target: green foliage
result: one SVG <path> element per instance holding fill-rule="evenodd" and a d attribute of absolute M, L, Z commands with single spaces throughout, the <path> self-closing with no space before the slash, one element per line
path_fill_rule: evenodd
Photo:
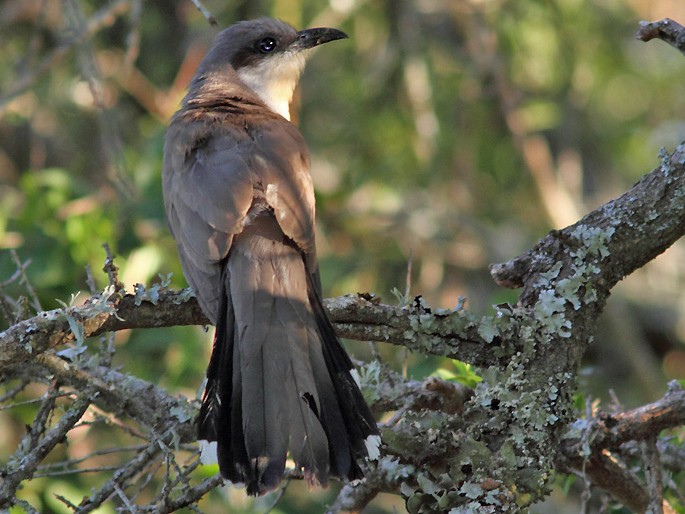
<path fill-rule="evenodd" d="M 443 379 L 460 383 L 473 389 L 482 379 L 475 371 L 471 365 L 455 359 L 451 360 L 451 361 L 451 368 L 441 368 L 436 371 L 437 376 Z"/>

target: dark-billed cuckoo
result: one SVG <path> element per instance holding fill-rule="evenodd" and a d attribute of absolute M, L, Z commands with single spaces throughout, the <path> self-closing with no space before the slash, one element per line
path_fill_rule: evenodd
<path fill-rule="evenodd" d="M 298 129 L 289 120 L 289 103 L 310 51 L 320 44 L 347 37 L 343 32 L 326 27 L 298 31 L 282 21 L 264 18 L 235 24 L 221 32 L 200 65 L 179 110 L 172 119 L 166 135 L 163 168 L 164 202 L 170 226 L 177 243 L 183 271 L 207 317 L 217 326 L 198 423 L 200 440 L 216 441 L 220 473 L 233 483 L 246 483 L 248 494 L 262 494 L 277 487 L 282 478 L 288 453 L 310 484 L 326 486 L 330 476 L 353 480 L 363 476 L 358 462 L 367 455 L 367 442 L 377 442 L 377 426 L 351 373 L 353 366 L 324 311 L 315 249 L 314 194 L 310 175 L 308 149 Z"/>

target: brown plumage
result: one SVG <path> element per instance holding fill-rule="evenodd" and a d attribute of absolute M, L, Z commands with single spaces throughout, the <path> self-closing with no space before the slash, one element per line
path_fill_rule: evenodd
<path fill-rule="evenodd" d="M 163 168 L 163 189 L 168 220 L 177 244 L 184 273 L 206 315 L 217 327 L 199 421 L 199 438 L 217 442 L 221 475 L 233 482 L 246 484 L 249 494 L 261 494 L 278 486 L 283 474 L 288 451 L 309 482 L 326 486 L 329 476 L 351 479 L 362 477 L 358 461 L 366 455 L 366 437 L 378 433 L 372 416 L 350 372 L 353 367 L 323 309 L 314 238 L 314 198 L 307 147 L 297 128 L 287 119 L 287 104 L 303 67 L 308 48 L 346 36 L 335 29 L 313 29 L 297 32 L 284 22 L 265 18 L 235 25 L 223 31 L 199 67 L 180 108 L 167 130 Z"/>

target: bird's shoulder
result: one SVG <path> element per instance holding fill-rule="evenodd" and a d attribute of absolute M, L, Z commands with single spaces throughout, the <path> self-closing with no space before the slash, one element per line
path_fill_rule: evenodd
<path fill-rule="evenodd" d="M 177 150 L 187 153 L 196 147 L 205 145 L 209 139 L 217 138 L 233 140 L 236 144 L 241 143 L 252 142 L 271 147 L 275 145 L 289 154 L 296 152 L 302 153 L 308 158 L 307 146 L 298 128 L 292 123 L 253 98 L 235 97 L 213 98 L 189 102 L 173 116 L 167 131 L 167 141 L 175 141 Z"/>
<path fill-rule="evenodd" d="M 214 226 L 223 226 L 227 232 L 234 233 L 243 222 L 249 208 L 255 198 L 262 198 L 273 211 L 284 233 L 293 240 L 306 252 L 313 252 L 314 194 L 309 168 L 309 153 L 304 140 L 296 126 L 281 116 L 259 105 L 243 105 L 238 109 L 234 98 L 215 98 L 212 102 L 188 103 L 174 117 L 167 132 L 163 173 L 163 183 L 172 201 L 191 203 L 195 212 L 201 212 L 204 219 Z M 217 223 L 217 217 L 208 206 L 231 206 L 231 223 Z"/>

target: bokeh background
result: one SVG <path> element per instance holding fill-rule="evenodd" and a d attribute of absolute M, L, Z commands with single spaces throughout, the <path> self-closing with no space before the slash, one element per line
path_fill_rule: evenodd
<path fill-rule="evenodd" d="M 311 59 L 291 111 L 312 151 L 312 175 L 317 192 L 318 248 L 326 295 L 373 291 L 390 304 L 420 293 L 432 306 L 453 307 L 465 296 L 467 308 L 488 315 L 493 304 L 516 301 L 516 293 L 494 286 L 487 265 L 520 255 L 551 229 L 564 227 L 623 191 L 659 162 L 660 148 L 671 149 L 685 138 L 685 57 L 661 42 L 642 43 L 633 38 L 639 21 L 670 17 L 685 23 L 685 4 L 678 0 L 309 0 L 240 1 L 207 0 L 203 3 L 223 27 L 237 20 L 265 15 L 280 17 L 297 27 L 332 26 L 346 30 L 351 39 L 324 46 Z M 189 0 L 5 0 L 0 3 L 0 283 L 6 296 L 24 294 L 26 288 L 14 280 L 17 259 L 31 262 L 26 271 L 44 309 L 87 296 L 86 265 L 90 265 L 99 288 L 105 286 L 103 242 L 111 245 L 125 285 L 151 284 L 172 272 L 171 286 L 186 287 L 163 211 L 160 174 L 165 123 L 176 109 L 190 77 L 217 32 Z M 681 242 L 615 288 L 582 372 L 583 394 L 609 404 L 612 390 L 625 408 L 637 406 L 662 396 L 668 379 L 685 379 L 685 245 Z M 211 334 L 197 327 L 117 332 L 115 362 L 125 370 L 180 394 L 196 396 L 210 350 Z M 83 475 L 33 481 L 23 493 L 43 506 L 42 512 L 67 512 L 51 495 L 56 490 L 77 502 L 99 478 Z M 337 491 L 310 491 L 295 483 L 271 512 L 321 512 Z M 417 378 L 451 367 L 451 363 L 380 346 L 385 361 Z M 231 490 L 211 493 L 202 506 L 204 512 L 224 512 L 228 495 L 232 512 L 263 512 L 273 499 L 255 501 Z M 0 459 L 13 451 L 23 425 L 35 412 L 28 409 L 0 410 Z M 573 486 L 568 493 L 559 489 L 536 512 L 579 512 Z M 403 511 L 402 499 L 381 495 L 367 511 L 371 513 Z M 93 445 L 108 432 L 86 431 L 70 446 Z M 363 342 L 347 344 L 357 357 L 369 355 Z"/>

